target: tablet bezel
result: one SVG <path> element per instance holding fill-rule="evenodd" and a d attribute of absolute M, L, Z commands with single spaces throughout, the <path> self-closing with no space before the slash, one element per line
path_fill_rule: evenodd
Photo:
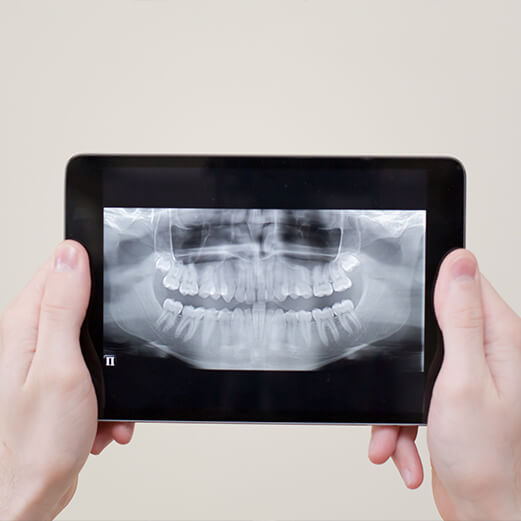
<path fill-rule="evenodd" d="M 82 348 L 96 387 L 100 420 L 163 421 L 210 421 L 308 423 L 408 424 L 426 424 L 433 384 L 442 359 L 443 347 L 441 335 L 434 316 L 433 303 L 434 280 L 443 257 L 451 250 L 464 246 L 465 170 L 459 161 L 449 157 L 303 157 L 249 156 L 77 155 L 68 161 L 66 175 L 66 238 L 77 240 L 89 251 L 93 284 L 90 304 L 82 334 Z M 371 402 L 370 410 L 348 409 L 333 412 L 318 408 L 309 411 L 301 404 L 291 409 L 263 409 L 255 398 L 230 401 L 224 406 L 204 406 L 205 397 L 196 407 L 171 404 L 175 400 L 162 398 L 156 407 L 132 405 L 128 389 L 125 397 L 118 396 L 118 385 L 124 388 L 125 383 L 107 375 L 103 362 L 103 206 L 226 208 L 308 208 L 310 200 L 317 201 L 316 208 L 423 209 L 427 211 L 424 361 L 425 367 L 421 408 L 414 411 L 386 409 L 385 400 Z M 237 387 L 244 377 L 229 371 L 217 372 L 203 380 L 205 386 L 222 387 L 225 380 Z M 177 190 L 157 190 L 150 178 L 145 182 L 140 172 L 162 172 L 162 184 L 167 178 Z M 132 181 L 119 191 L 104 189 L 104 178 L 116 172 Z M 247 372 L 252 391 L 261 389 L 265 380 L 260 372 Z M 356 206 L 340 188 L 343 182 L 354 191 L 359 190 L 361 206 Z M 276 374 L 269 383 L 270 389 L 284 389 Z M 176 172 L 187 170 L 196 174 L 175 180 Z M 411 192 L 411 186 L 424 187 L 423 195 Z M 205 191 L 199 190 L 202 178 L 210 180 Z M 151 388 L 144 386 L 144 393 L 154 400 Z M 146 379 L 136 378 L 134 384 L 143 386 Z M 235 188 L 238 179 L 242 188 Z M 332 182 L 339 186 L 335 191 Z"/>

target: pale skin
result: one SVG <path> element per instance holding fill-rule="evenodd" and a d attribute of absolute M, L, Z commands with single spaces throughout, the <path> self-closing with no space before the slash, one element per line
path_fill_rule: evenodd
<path fill-rule="evenodd" d="M 505 303 L 478 269 L 475 257 L 466 250 L 458 250 L 451 253 L 442 264 L 435 290 L 435 312 L 444 337 L 445 354 L 441 370 L 435 383 L 428 420 L 427 438 L 432 470 L 432 484 L 435 503 L 444 520 L 470 519 L 481 520 L 520 520 L 521 514 L 521 318 Z M 391 457 L 409 489 L 418 487 L 423 479 L 422 464 L 414 441 L 417 433 L 417 427 L 385 427 L 373 427 L 369 450 L 369 459 L 379 465 Z"/>
<path fill-rule="evenodd" d="M 80 349 L 79 336 L 90 293 L 90 279 L 87 253 L 79 244 L 66 240 L 6 310 L 0 320 L 0 519 L 53 519 L 68 503 L 76 490 L 78 474 L 90 453 L 98 454 L 113 440 L 123 444 L 131 441 L 133 423 L 98 423 L 96 397 L 91 378 Z M 445 358 L 434 388 L 427 429 L 432 468 L 434 498 L 441 515 L 445 520 L 468 519 L 521 519 L 521 320 L 499 296 L 477 268 L 476 260 L 469 251 L 457 250 L 444 259 L 436 285 L 435 306 L 445 345 Z M 417 488 L 423 480 L 422 465 L 415 445 L 416 427 L 373 427 L 369 456 L 374 463 L 381 463 L 392 457 L 408 487 Z"/>
<path fill-rule="evenodd" d="M 130 441 L 133 433 L 133 423 L 97 423 L 97 403 L 93 385 L 80 349 L 79 336 L 90 293 L 90 277 L 87 253 L 78 243 L 66 241 L 42 267 L 31 281 L 5 311 L 0 321 L 0 519 L 20 520 L 53 519 L 69 502 L 75 492 L 79 472 L 90 453 L 98 454 L 113 440 L 124 445 Z"/>

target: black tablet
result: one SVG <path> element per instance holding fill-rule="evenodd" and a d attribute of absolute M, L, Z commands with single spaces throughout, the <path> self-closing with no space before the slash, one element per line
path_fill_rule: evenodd
<path fill-rule="evenodd" d="M 96 387 L 101 420 L 425 424 L 432 389 L 442 356 L 442 341 L 433 310 L 433 290 L 438 267 L 449 250 L 464 246 L 464 169 L 456 159 L 423 157 L 293 157 L 84 155 L 72 157 L 67 166 L 66 197 L 66 237 L 81 242 L 89 252 L 93 282 L 91 301 L 82 333 L 82 348 Z"/>

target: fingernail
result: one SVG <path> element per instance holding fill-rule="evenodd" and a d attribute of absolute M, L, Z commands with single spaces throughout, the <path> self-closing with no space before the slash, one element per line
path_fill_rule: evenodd
<path fill-rule="evenodd" d="M 78 255 L 77 251 L 73 246 L 67 245 L 68 246 L 63 246 L 58 249 L 55 255 L 54 266 L 54 270 L 59 272 L 64 271 L 70 271 L 75 269 L 77 265 L 78 261 Z"/>
<path fill-rule="evenodd" d="M 477 265 L 474 259 L 465 256 L 457 260 L 453 265 L 451 269 L 451 275 L 454 280 L 463 281 L 476 280 L 478 272 L 477 269 Z"/>
<path fill-rule="evenodd" d="M 409 469 L 404 469 L 402 472 L 402 477 L 406 485 L 409 486 L 411 483 L 411 477 L 412 477 L 411 473 Z"/>

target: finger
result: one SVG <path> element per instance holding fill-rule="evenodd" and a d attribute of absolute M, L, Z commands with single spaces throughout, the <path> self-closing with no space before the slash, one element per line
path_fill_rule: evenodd
<path fill-rule="evenodd" d="M 47 278 L 41 304 L 37 346 L 35 356 L 44 360 L 48 364 L 54 362 L 64 367 L 78 360 L 81 353 L 79 346 L 80 329 L 85 316 L 90 294 L 90 277 L 88 256 L 84 248 L 79 244 L 72 241 L 65 241 L 58 248 L 55 254 L 52 268 Z M 77 349 L 70 348 L 77 345 Z"/>
<path fill-rule="evenodd" d="M 485 320 L 484 333 L 484 338 L 485 344 L 491 344 L 512 345 L 512 338 L 518 338 L 521 333 L 520 329 L 521 319 L 500 296 L 483 274 L 481 274 L 481 283 L 483 307 Z"/>
<path fill-rule="evenodd" d="M 9 377 L 24 380 L 33 357 L 37 340 L 40 306 L 48 273 L 52 264 L 49 258 L 40 268 L 29 283 L 25 286 L 19 295 L 13 300 L 4 313 L 1 328 L 1 355 L 3 359 L 2 367 L 9 367 Z"/>
<path fill-rule="evenodd" d="M 133 435 L 134 429 L 134 423 L 128 422 L 114 422 L 111 430 L 112 436 L 115 441 L 120 444 L 128 444 L 131 440 Z"/>
<path fill-rule="evenodd" d="M 90 452 L 94 455 L 98 455 L 113 441 L 112 432 L 112 424 L 103 422 L 98 422 L 98 426 L 97 431 L 93 445 Z"/>
<path fill-rule="evenodd" d="M 436 315 L 443 334 L 445 351 L 444 360 L 444 369 L 453 372 L 458 375 L 458 379 L 467 378 L 475 379 L 484 373 L 487 369 L 483 337 L 483 327 L 484 321 L 479 272 L 476 259 L 470 252 L 461 249 L 455 251 L 448 255 L 442 264 L 436 285 L 434 301 Z"/>
<path fill-rule="evenodd" d="M 134 429 L 134 423 L 128 422 L 98 422 L 98 428 L 94 442 L 90 453 L 97 455 L 101 453 L 113 440 L 120 444 L 126 444 L 131 441 Z"/>
<path fill-rule="evenodd" d="M 415 442 L 418 428 L 415 426 L 410 427 L 401 427 L 396 444 L 396 449 L 392 458 L 406 486 L 412 490 L 420 486 L 423 480 L 423 468 Z"/>
<path fill-rule="evenodd" d="M 371 436 L 368 453 L 368 456 L 371 462 L 377 464 L 382 464 L 388 460 L 392 456 L 395 451 L 400 427 L 394 426 L 373 426 L 371 432 Z"/>

